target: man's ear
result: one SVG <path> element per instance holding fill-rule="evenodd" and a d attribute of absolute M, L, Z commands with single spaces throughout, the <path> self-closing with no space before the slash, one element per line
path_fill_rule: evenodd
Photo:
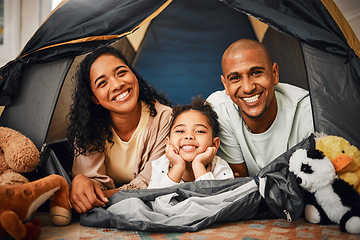
<path fill-rule="evenodd" d="M 225 89 L 226 94 L 229 95 L 228 87 L 227 84 L 226 80 L 222 74 L 221 76 L 221 80 Z"/>
<path fill-rule="evenodd" d="M 216 149 L 217 151 L 220 145 L 220 138 L 219 137 L 215 137 L 214 139 L 213 137 L 213 147 L 217 148 Z"/>
<path fill-rule="evenodd" d="M 272 69 L 272 73 L 274 77 L 274 85 L 277 85 L 279 82 L 279 65 L 278 67 L 277 63 L 273 63 Z"/>
<path fill-rule="evenodd" d="M 91 98 L 93 102 L 97 105 L 100 105 L 100 103 L 97 98 L 93 95 L 91 95 Z"/>

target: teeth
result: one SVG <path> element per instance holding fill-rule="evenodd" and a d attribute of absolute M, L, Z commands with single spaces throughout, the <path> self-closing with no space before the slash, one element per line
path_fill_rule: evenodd
<path fill-rule="evenodd" d="M 127 91 L 115 97 L 114 101 L 118 101 L 123 98 L 129 94 L 129 91 Z"/>
<path fill-rule="evenodd" d="M 182 146 L 183 149 L 191 149 L 195 148 L 195 146 L 185 145 L 187 146 Z"/>
<path fill-rule="evenodd" d="M 260 94 L 258 94 L 251 97 L 245 98 L 242 99 L 246 102 L 249 103 L 250 103 L 254 102 L 258 100 L 260 96 Z"/>

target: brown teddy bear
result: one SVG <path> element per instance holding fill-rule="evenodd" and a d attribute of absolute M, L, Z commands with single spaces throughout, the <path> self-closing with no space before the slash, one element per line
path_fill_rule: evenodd
<path fill-rule="evenodd" d="M 38 164 L 40 160 L 40 154 L 37 148 L 33 142 L 28 138 L 19 132 L 9 128 L 5 127 L 0 127 L 0 185 L 7 185 L 22 184 L 30 181 L 22 174 L 30 172 L 34 170 Z"/>
<path fill-rule="evenodd" d="M 41 204 L 51 197 L 52 199 L 50 206 L 50 215 L 52 223 L 59 226 L 63 226 L 69 224 L 71 220 L 71 206 L 69 200 L 69 185 L 65 179 L 58 175 L 52 175 L 30 182 L 23 174 L 28 173 L 34 170 L 40 161 L 40 154 L 34 143 L 28 138 L 22 134 L 12 129 L 5 127 L 0 127 L 0 224 L 0 238 L 4 235 L 9 234 L 16 239 L 37 239 L 40 234 L 40 227 L 38 221 L 29 222 L 33 214 Z"/>

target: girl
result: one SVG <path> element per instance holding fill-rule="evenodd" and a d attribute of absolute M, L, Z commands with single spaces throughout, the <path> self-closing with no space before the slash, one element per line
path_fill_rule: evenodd
<path fill-rule="evenodd" d="M 192 104 L 182 107 L 176 107 L 173 111 L 173 115 L 169 135 L 166 139 L 166 153 L 160 158 L 152 162 L 152 175 L 148 188 L 166 187 L 178 184 L 183 182 L 187 182 L 201 180 L 226 179 L 234 178 L 233 172 L 227 162 L 215 155 L 220 144 L 220 140 L 217 136 L 220 129 L 217 119 L 217 115 L 212 109 L 210 105 L 203 100 L 194 100 Z"/>

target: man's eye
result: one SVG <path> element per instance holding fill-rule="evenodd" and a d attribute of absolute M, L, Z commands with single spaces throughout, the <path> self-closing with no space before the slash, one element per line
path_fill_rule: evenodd
<path fill-rule="evenodd" d="M 263 71 L 255 71 L 251 73 L 251 76 L 254 77 L 258 77 L 262 75 L 263 73 Z"/>
<path fill-rule="evenodd" d="M 237 82 L 241 80 L 241 77 L 239 76 L 231 76 L 229 79 L 229 81 L 233 83 L 236 82 Z"/>

